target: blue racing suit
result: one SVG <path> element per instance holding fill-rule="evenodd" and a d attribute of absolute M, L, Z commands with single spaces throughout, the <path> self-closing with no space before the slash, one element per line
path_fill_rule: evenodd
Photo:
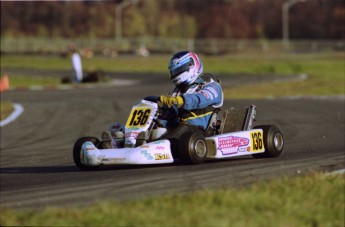
<path fill-rule="evenodd" d="M 220 83 L 218 79 L 209 74 L 204 74 L 203 76 L 197 79 L 194 83 L 184 90 L 177 88 L 175 88 L 171 94 L 171 96 L 181 96 L 184 101 L 184 105 L 178 109 L 173 104 L 172 108 L 162 108 L 163 112 L 160 116 L 159 123 L 168 129 L 168 133 L 161 138 L 170 139 L 172 151 L 178 150 L 178 141 L 187 133 L 195 132 L 201 130 L 207 134 L 206 130 L 213 112 L 223 106 L 223 92 Z M 155 101 L 159 100 L 159 97 L 155 96 L 151 96 L 144 98 L 149 101 Z"/>
<path fill-rule="evenodd" d="M 205 130 L 207 128 L 211 115 L 216 108 L 220 108 L 223 104 L 223 92 L 221 86 L 219 82 L 215 77 L 210 74 L 206 74 L 196 80 L 196 82 L 189 86 L 184 92 L 177 88 L 176 87 L 172 93 L 172 96 L 181 96 L 184 101 L 184 105 L 179 110 L 178 116 L 179 122 L 183 122 L 200 127 Z"/>
<path fill-rule="evenodd" d="M 215 109 L 222 107 L 223 103 L 223 92 L 221 87 L 220 82 L 217 78 L 210 74 L 205 74 L 200 77 L 192 84 L 184 90 L 178 89 L 180 88 L 175 88 L 171 94 L 172 97 L 181 96 L 184 101 L 184 105 L 178 109 L 175 105 L 170 109 L 165 109 L 163 116 L 160 121 L 163 127 L 172 128 L 176 127 L 180 123 L 186 123 L 197 127 L 203 130 L 205 130 L 207 127 L 212 114 Z M 156 96 L 150 96 L 145 98 L 146 100 L 151 101 L 156 101 L 160 98 Z"/>

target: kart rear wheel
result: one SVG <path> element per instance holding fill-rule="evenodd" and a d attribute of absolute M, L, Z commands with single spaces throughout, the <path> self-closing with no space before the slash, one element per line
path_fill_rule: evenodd
<path fill-rule="evenodd" d="M 178 143 L 178 150 L 179 158 L 180 158 L 182 162 L 189 164 L 197 164 L 202 163 L 205 161 L 207 154 L 207 148 L 204 135 L 200 132 L 196 131 L 197 132 L 190 132 L 183 134 L 183 135 Z"/>
<path fill-rule="evenodd" d="M 73 157 L 75 164 L 79 169 L 84 170 L 94 170 L 99 168 L 101 166 L 87 166 L 80 162 L 82 161 L 80 159 L 81 155 L 81 150 L 83 143 L 88 141 L 93 143 L 97 148 L 99 147 L 101 143 L 99 139 L 95 137 L 80 137 L 75 143 L 73 149 Z"/>
<path fill-rule="evenodd" d="M 263 140 L 265 149 L 264 153 L 253 154 L 253 157 L 258 158 L 268 158 L 277 157 L 282 153 L 284 145 L 284 138 L 282 133 L 277 126 L 273 125 L 263 125 L 261 126 L 257 126 L 253 128 L 264 130 L 263 131 Z"/>

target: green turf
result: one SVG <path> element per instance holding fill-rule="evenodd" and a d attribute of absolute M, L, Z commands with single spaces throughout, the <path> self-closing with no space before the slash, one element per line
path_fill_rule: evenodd
<path fill-rule="evenodd" d="M 245 85 L 234 88 L 224 88 L 225 98 L 261 98 L 274 97 L 320 95 L 345 95 L 345 58 L 343 53 L 320 53 L 318 54 L 285 55 L 269 56 L 253 56 L 248 58 L 239 56 L 235 57 L 228 57 L 229 64 L 226 67 L 225 59 L 221 60 L 214 58 L 210 60 L 210 68 L 224 73 L 229 72 L 231 67 L 232 73 L 246 73 L 254 75 L 256 74 L 280 74 L 295 75 L 303 73 L 309 77 L 304 81 L 298 81 L 274 83 L 270 83 L 251 85 Z"/>
<path fill-rule="evenodd" d="M 0 120 L 2 120 L 9 116 L 13 111 L 14 109 L 12 103 L 8 101 L 2 101 L 1 99 L 0 108 Z"/>
<path fill-rule="evenodd" d="M 13 88 L 24 88 L 30 86 L 55 86 L 60 84 L 61 83 L 61 79 L 56 77 L 35 76 L 18 75 L 14 75 L 9 77 L 10 79 L 10 87 Z"/>
<path fill-rule="evenodd" d="M 85 206 L 78 208 L 49 208 L 42 210 L 30 210 L 18 211 L 5 209 L 1 210 L 0 222 L 1 226 L 126 226 L 247 226 L 334 226 L 344 226 L 344 175 L 327 176 L 323 174 L 314 174 L 307 176 L 301 176 L 293 178 L 284 178 L 277 180 L 255 184 L 249 187 L 227 188 L 211 191 L 207 190 L 183 195 L 170 195 L 149 199 L 144 199 L 125 202 L 115 202 L 111 201 L 103 202 L 93 206 Z"/>
<path fill-rule="evenodd" d="M 303 95 L 341 95 L 345 94 L 345 57 L 344 53 L 315 53 L 313 54 L 295 54 L 265 55 L 261 54 L 241 55 L 211 56 L 201 56 L 203 60 L 205 71 L 214 73 L 222 77 L 229 73 L 233 74 L 240 73 L 250 74 L 254 76 L 258 74 L 282 74 L 293 75 L 303 73 L 307 74 L 309 78 L 305 81 L 263 84 L 248 86 L 244 86 L 233 88 L 224 88 L 226 98 L 258 98 Z M 120 57 L 112 58 L 96 57 L 83 60 L 84 71 L 92 71 L 96 70 L 126 72 L 167 73 L 167 64 L 170 56 L 164 55 L 162 56 L 154 56 L 146 58 L 138 57 Z M 56 69 L 65 70 L 71 70 L 71 66 L 70 59 L 64 57 L 52 56 L 44 56 L 6 55 L 1 57 L 1 73 L 5 72 L 7 68 L 21 68 L 47 70 L 52 70 Z M 13 87 L 35 85 L 55 85 L 60 83 L 59 79 L 43 77 L 38 78 L 34 76 L 9 75 L 11 86 Z"/>

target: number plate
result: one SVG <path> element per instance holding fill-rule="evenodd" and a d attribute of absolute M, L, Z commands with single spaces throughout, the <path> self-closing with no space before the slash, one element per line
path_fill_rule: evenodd
<path fill-rule="evenodd" d="M 252 131 L 250 134 L 251 140 L 251 144 L 252 150 L 253 152 L 257 152 L 264 151 L 265 150 L 263 140 L 263 135 L 261 130 L 257 130 L 259 131 Z"/>
<path fill-rule="evenodd" d="M 146 126 L 150 117 L 152 110 L 152 108 L 147 107 L 145 108 L 133 108 L 131 112 L 127 121 L 126 126 L 127 128 L 131 128 L 135 127 L 138 128 Z"/>

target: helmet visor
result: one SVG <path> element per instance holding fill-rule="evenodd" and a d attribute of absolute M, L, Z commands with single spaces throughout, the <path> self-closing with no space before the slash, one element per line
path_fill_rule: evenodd
<path fill-rule="evenodd" d="M 189 70 L 192 65 L 193 65 L 193 61 L 191 60 L 187 62 L 182 65 L 179 66 L 173 69 L 170 68 L 170 74 L 172 79 L 184 72 Z"/>

